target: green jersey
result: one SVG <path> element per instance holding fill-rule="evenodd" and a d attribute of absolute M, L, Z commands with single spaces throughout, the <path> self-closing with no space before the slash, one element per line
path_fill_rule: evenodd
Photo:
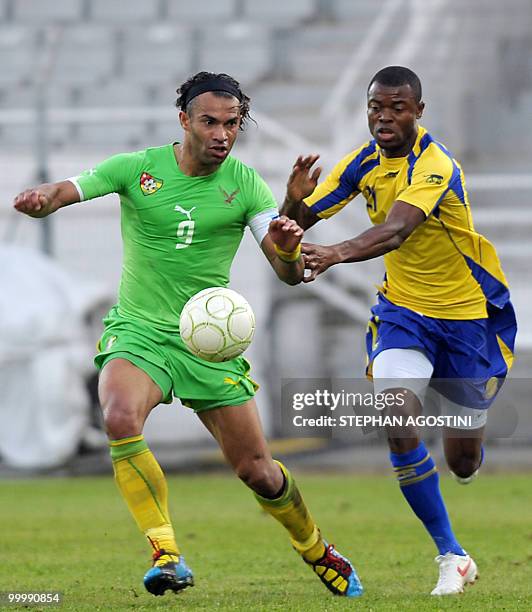
<path fill-rule="evenodd" d="M 115 155 L 71 180 L 77 187 L 82 201 L 113 193 L 120 195 L 123 248 L 123 264 L 118 305 L 119 315 L 140 319 L 165 330 L 177 330 L 181 310 L 186 301 L 198 291 L 211 286 L 226 286 L 229 281 L 230 267 L 242 238 L 246 225 L 250 226 L 259 244 L 266 233 L 269 222 L 278 215 L 276 201 L 269 188 L 255 171 L 230 155 L 215 172 L 207 176 L 191 177 L 183 174 L 178 165 L 172 144 L 132 153 Z"/>

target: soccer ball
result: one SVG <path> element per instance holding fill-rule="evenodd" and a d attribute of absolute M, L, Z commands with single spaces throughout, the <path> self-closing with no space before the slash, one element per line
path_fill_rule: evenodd
<path fill-rule="evenodd" d="M 229 360 L 236 357 L 246 350 L 253 338 L 255 327 L 255 319 L 254 314 L 248 302 L 238 292 L 222 287 L 212 287 L 200 291 L 188 300 L 181 313 L 179 326 L 181 338 L 190 351 L 198 357 L 210 362 L 220 362 Z"/>

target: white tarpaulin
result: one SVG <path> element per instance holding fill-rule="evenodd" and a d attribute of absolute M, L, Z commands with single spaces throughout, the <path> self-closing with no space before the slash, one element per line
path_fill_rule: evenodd
<path fill-rule="evenodd" d="M 91 370 L 93 352 L 82 319 L 96 300 L 104 299 L 102 294 L 66 274 L 54 261 L 39 253 L 14 246 L 0 245 L 0 381 L 0 458 L 14 467 L 36 468 L 60 465 L 75 453 L 87 427 L 89 400 L 85 387 L 85 378 Z"/>

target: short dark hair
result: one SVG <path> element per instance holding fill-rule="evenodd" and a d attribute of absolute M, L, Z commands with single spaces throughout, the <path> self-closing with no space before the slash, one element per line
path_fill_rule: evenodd
<path fill-rule="evenodd" d="M 224 73 L 215 73 L 202 71 L 189 78 L 176 89 L 177 97 L 175 105 L 178 109 L 188 113 L 193 102 L 194 98 L 187 102 L 188 93 L 193 86 L 212 79 L 217 79 L 225 82 L 237 90 L 239 94 L 240 106 L 240 129 L 244 129 L 245 124 L 250 117 L 250 98 L 242 92 L 239 82 L 230 76 Z M 231 94 L 225 91 L 213 91 L 212 94 L 222 97 L 231 97 Z"/>
<path fill-rule="evenodd" d="M 421 102 L 422 94 L 422 89 L 420 79 L 413 71 L 408 68 L 400 66 L 389 66 L 382 69 L 375 74 L 368 85 L 368 91 L 375 82 L 385 86 L 396 86 L 409 85 L 411 88 L 417 103 Z"/>

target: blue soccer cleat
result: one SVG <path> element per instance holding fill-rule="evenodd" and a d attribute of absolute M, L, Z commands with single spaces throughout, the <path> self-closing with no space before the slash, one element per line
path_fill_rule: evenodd
<path fill-rule="evenodd" d="M 306 563 L 310 565 L 323 583 L 330 591 L 336 595 L 348 597 L 357 597 L 363 594 L 363 587 L 353 566 L 349 560 L 338 552 L 333 545 L 329 545 L 325 542 L 326 549 L 323 557 L 314 562 L 311 562 L 304 559 Z"/>
<path fill-rule="evenodd" d="M 154 565 L 145 575 L 143 580 L 145 588 L 154 595 L 159 596 L 170 590 L 176 593 L 190 586 L 194 586 L 194 580 L 192 572 L 186 564 L 183 556 L 172 553 L 168 553 L 163 550 L 159 550 L 154 553 L 153 557 Z"/>

